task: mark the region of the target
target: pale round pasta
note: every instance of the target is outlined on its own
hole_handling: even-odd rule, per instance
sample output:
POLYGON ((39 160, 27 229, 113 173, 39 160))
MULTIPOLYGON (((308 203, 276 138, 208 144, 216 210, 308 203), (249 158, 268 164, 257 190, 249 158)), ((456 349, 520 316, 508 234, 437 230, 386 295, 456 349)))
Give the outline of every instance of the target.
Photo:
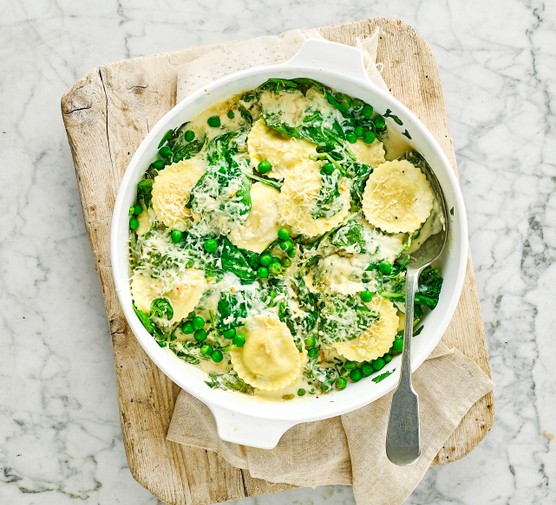
POLYGON ((232 231, 229 236, 232 243, 239 247, 260 253, 275 239, 279 228, 279 216, 277 203, 280 193, 277 189, 258 182, 251 186, 251 211, 245 222, 239 227, 232 231))
POLYGON ((189 199, 191 190, 202 175, 206 167, 205 163, 201 159, 195 158, 189 160, 181 161, 168 166, 155 177, 152 189, 152 205, 157 218, 169 228, 184 231, 189 227, 192 221, 192 212, 186 205, 189 199))
POLYGON ((246 343, 243 347, 231 350, 231 357, 233 368, 245 382, 261 390, 271 391, 283 388, 295 380, 300 371, 301 361, 301 355, 296 347, 288 327, 274 315, 261 314, 247 320, 244 330, 246 338, 246 343))
POLYGON ((389 233, 413 233, 425 222, 432 210, 434 197, 428 181, 420 169, 406 160, 385 162, 375 169, 368 179, 363 196, 362 208, 369 223, 389 233))
POLYGON ((350 360, 360 362, 372 360, 384 355, 391 347, 398 331, 399 319, 396 309, 391 301, 382 297, 376 296, 367 306, 378 313, 378 319, 374 322, 360 335, 354 339, 347 342, 341 342, 334 344, 336 351, 341 355, 350 360))

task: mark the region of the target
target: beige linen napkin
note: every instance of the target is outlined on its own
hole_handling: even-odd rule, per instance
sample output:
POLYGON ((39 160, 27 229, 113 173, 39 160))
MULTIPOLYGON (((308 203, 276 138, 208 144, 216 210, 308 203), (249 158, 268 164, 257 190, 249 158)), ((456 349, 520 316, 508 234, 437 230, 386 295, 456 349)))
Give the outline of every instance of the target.
MULTIPOLYGON (((402 468, 394 465, 386 458, 385 441, 388 414, 392 394, 388 395, 359 410, 334 418, 295 426, 285 434, 275 449, 267 450, 257 449, 221 441, 218 437, 213 416, 206 406, 184 391, 179 394, 167 436, 172 441, 217 452, 232 465, 249 471, 252 476, 272 482, 311 487, 328 484, 351 484, 358 504, 396 505, 402 503, 413 491, 424 475, 437 453, 472 405, 493 388, 493 384, 480 367, 457 350, 450 349, 441 342, 426 361, 414 374, 414 386, 420 396, 422 441, 423 453, 416 464, 402 468)), ((178 72, 177 101, 213 79, 250 66, 279 63, 294 55, 304 38, 321 38, 318 30, 296 30, 282 35, 231 43, 184 65, 178 72)), ((372 80, 387 89, 375 63, 378 41, 378 31, 371 36, 356 41, 356 45, 364 51, 366 68, 372 80)))

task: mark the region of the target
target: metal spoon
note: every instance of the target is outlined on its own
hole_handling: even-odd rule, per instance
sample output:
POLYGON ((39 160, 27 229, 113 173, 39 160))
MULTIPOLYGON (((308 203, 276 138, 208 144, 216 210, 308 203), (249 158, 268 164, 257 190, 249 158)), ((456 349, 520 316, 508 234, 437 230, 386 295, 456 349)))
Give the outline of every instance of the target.
POLYGON ((448 233, 449 224, 446 201, 438 180, 430 167, 426 162, 419 164, 430 184, 434 194, 439 203, 444 223, 444 230, 428 238, 420 248, 411 255, 407 265, 405 295, 405 318, 404 341, 399 383, 393 395, 386 437, 386 452, 389 460, 393 463, 400 466, 411 464, 417 460, 420 454, 419 399, 417 394, 413 388, 411 378, 411 342, 413 334, 414 302, 420 273, 440 256, 445 245, 448 233))

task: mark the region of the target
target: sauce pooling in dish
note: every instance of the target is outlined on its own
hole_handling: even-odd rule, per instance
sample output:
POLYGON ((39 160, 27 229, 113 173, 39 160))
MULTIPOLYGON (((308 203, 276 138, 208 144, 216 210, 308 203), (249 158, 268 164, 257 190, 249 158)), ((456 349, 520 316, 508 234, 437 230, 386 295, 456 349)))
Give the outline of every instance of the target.
MULTIPOLYGON (((426 162, 391 124, 402 122, 389 110, 380 115, 371 105, 308 79, 270 79, 259 87, 220 103, 163 136, 157 155, 138 184, 136 204, 130 209, 131 292, 136 315, 156 340, 182 360, 207 372, 207 386, 276 400, 321 394, 344 388, 367 377, 377 382, 386 376, 380 371, 403 347, 405 265, 409 254, 442 228, 439 207, 421 167, 426 162)), ((424 270, 416 299, 415 326, 437 304, 443 278, 437 268, 424 270)))

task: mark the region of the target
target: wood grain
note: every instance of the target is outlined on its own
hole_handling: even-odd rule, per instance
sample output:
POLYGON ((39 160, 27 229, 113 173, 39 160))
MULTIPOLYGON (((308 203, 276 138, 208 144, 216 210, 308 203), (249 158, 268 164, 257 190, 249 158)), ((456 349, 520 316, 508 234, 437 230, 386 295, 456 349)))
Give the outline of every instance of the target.
MULTIPOLYGON (((62 98, 62 113, 74 162, 86 228, 94 256, 107 311, 114 352, 120 415, 124 444, 130 469, 135 479, 165 503, 202 505, 284 490, 292 486, 271 484, 251 477, 248 472, 232 467, 216 454, 167 442, 165 438, 178 388, 155 367, 137 342, 127 325, 117 299, 110 270, 109 239, 111 217, 118 186, 132 154, 151 127, 174 105, 177 68, 216 46, 206 46, 118 62, 94 70, 74 85, 62 98)), ((454 167, 456 162, 448 127, 441 85, 435 60, 429 47, 411 27, 398 20, 372 19, 321 28, 321 33, 326 39, 354 45, 355 37, 369 35, 378 27, 382 30, 377 60, 385 63, 383 75, 393 94, 418 115, 436 137, 454 167)), ((473 268, 469 261, 464 290, 453 321, 443 338, 445 343, 460 350, 476 362, 489 374, 488 355, 473 268)), ((463 457, 482 440, 492 425, 494 416, 492 395, 488 394, 475 404, 436 457, 435 464, 447 463, 463 457)))

